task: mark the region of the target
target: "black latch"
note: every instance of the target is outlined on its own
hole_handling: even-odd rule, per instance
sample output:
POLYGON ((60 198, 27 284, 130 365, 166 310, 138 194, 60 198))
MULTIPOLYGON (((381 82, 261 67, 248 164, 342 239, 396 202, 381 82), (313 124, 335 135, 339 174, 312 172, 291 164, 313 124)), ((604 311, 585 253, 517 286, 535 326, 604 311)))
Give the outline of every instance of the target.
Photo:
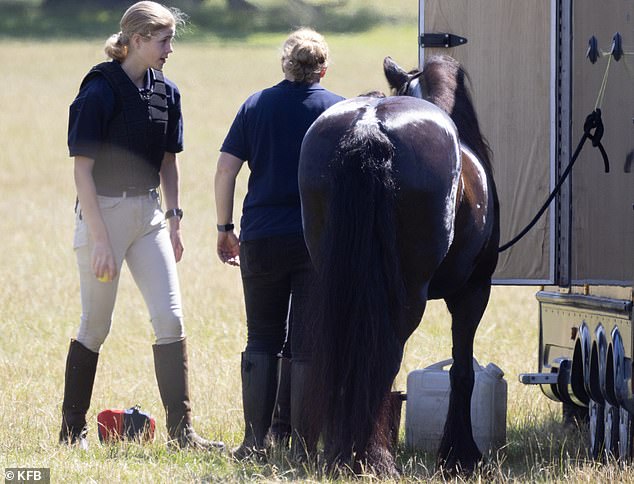
POLYGON ((454 34, 446 33, 423 33, 420 37, 420 47, 426 47, 449 48, 459 46, 467 43, 467 39, 454 34))
POLYGON ((622 46, 622 39, 621 35, 618 31, 613 37, 613 41, 611 49, 611 54, 617 63, 623 54, 624 54, 622 46))
POLYGON ((592 64, 596 63, 596 62, 600 56, 600 53, 597 39, 593 34, 588 41, 588 48, 585 56, 589 59, 592 64))

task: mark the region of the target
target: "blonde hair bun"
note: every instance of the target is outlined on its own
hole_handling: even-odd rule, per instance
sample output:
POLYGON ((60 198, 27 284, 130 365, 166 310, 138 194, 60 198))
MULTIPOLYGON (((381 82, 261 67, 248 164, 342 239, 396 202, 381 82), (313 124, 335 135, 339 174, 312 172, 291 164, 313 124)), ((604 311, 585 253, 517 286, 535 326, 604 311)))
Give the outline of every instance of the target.
POLYGON ((328 66, 329 52, 328 46, 323 36, 311 28, 303 27, 292 32, 283 44, 282 53, 282 68, 285 74, 297 82, 309 83, 318 81, 321 73, 328 66))

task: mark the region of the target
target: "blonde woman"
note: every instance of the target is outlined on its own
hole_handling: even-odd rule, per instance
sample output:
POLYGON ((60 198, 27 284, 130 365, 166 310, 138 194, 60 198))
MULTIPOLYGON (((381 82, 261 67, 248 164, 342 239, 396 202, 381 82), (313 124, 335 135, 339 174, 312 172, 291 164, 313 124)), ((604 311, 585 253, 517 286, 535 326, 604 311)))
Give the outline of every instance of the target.
POLYGON ((218 230, 217 251, 221 262, 241 267, 247 319, 247 341, 241 363, 242 390, 245 433, 243 443, 232 454, 241 459, 263 450, 276 399, 278 355, 282 352, 287 332, 287 316, 292 325, 285 353, 291 356, 291 422, 296 434, 301 434, 298 428, 301 420, 299 403, 302 393, 302 372, 309 357, 304 328, 304 303, 311 284, 313 269, 303 238, 300 200, 297 177, 300 148, 304 135, 314 120, 329 107, 343 99, 319 85, 328 68, 329 52, 324 38, 313 30, 304 27, 291 33, 283 45, 282 66, 284 80, 249 97, 241 106, 220 150, 215 179, 215 191, 218 230), (250 171, 247 194, 243 206, 239 239, 233 223, 234 192, 236 176, 246 160, 250 171))
POLYGON ((78 196, 74 244, 80 275, 82 314, 77 338, 71 341, 67 357, 60 443, 86 446, 86 413, 89 407, 100 349, 109 332, 122 264, 125 260, 147 304, 156 339, 153 347, 156 377, 167 418, 167 427, 171 444, 179 447, 222 448, 222 444, 203 439, 193 430, 188 384, 186 340, 182 321, 181 298, 176 265, 184 253, 179 224, 184 212, 179 208, 179 172, 176 154, 183 149, 183 130, 179 92, 175 84, 163 76, 162 69, 172 51, 172 42, 177 27, 184 22, 180 12, 150 1, 141 1, 131 6, 124 14, 120 23, 121 31, 107 39, 104 52, 113 60, 94 66, 83 80, 78 94, 70 108, 68 142, 70 154, 74 159, 75 184, 78 196), (166 210, 162 212, 159 185, 166 210))

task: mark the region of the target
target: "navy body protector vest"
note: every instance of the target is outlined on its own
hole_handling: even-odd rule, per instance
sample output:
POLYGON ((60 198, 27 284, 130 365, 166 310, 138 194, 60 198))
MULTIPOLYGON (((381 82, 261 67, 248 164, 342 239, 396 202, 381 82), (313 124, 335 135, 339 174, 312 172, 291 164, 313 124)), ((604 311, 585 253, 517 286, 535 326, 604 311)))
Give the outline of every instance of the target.
POLYGON ((164 77, 160 71, 152 70, 154 78, 152 91, 147 95, 142 95, 134 84, 116 61, 100 63, 92 68, 82 82, 82 88, 90 79, 100 75, 106 79, 115 93, 115 104, 114 113, 108 124, 104 141, 97 152, 93 171, 93 175, 98 195, 119 196, 124 191, 140 191, 157 187, 160 182, 159 173, 166 146, 166 137, 168 121, 168 105, 164 77))

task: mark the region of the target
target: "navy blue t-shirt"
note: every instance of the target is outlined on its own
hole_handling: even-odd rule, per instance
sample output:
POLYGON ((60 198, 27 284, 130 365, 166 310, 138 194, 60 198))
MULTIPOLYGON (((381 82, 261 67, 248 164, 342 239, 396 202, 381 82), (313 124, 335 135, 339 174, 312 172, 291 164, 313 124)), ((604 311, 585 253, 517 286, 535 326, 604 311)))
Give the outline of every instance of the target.
POLYGON ((325 89, 319 84, 296 83, 285 80, 276 85, 254 94, 245 101, 238 112, 220 150, 247 161, 251 172, 248 181, 248 191, 243 204, 240 240, 250 240, 279 235, 302 233, 301 208, 298 183, 298 164, 302 140, 309 127, 321 113, 344 98, 325 89))
MULTIPOLYGON (((98 148, 106 136, 108 124, 114 113, 115 107, 115 92, 104 76, 99 75, 90 80, 80 91, 69 108, 68 143, 70 156, 84 156, 95 159, 97 155, 98 148)), ((169 116, 166 137, 166 151, 172 153, 180 153, 183 149, 183 124, 180 101, 180 92, 174 83, 164 77, 166 90, 169 116)), ((153 77, 149 69, 146 78, 146 87, 151 88, 153 77)))

